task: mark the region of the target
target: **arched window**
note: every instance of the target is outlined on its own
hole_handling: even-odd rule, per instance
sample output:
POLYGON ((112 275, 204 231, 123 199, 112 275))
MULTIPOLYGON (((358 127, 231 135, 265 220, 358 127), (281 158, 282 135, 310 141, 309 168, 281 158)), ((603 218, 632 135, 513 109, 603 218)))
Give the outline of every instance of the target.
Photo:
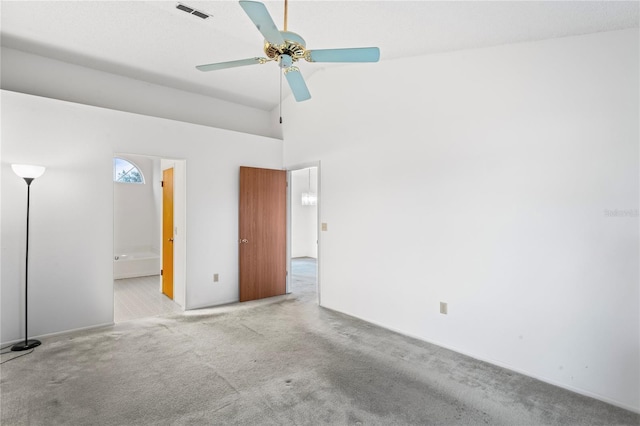
POLYGON ((123 183, 144 184, 144 177, 142 173, 138 167, 129 161, 118 157, 114 157, 113 162, 113 178, 114 182, 123 183))

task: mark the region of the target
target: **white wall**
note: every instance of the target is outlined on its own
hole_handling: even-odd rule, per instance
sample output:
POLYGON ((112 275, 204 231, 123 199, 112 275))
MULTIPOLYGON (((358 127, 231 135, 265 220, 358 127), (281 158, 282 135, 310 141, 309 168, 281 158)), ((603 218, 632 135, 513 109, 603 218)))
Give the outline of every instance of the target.
POLYGON ((307 168, 308 169, 295 170, 291 172, 291 257, 308 257, 317 258, 317 206, 303 206, 301 203, 301 197, 303 192, 309 192, 308 189, 317 195, 317 167, 307 168))
POLYGON ((238 170, 241 165, 282 169, 282 141, 163 119, 104 109, 2 90, 1 205, 1 341, 7 342, 23 337, 24 220, 26 197, 25 183, 11 172, 10 163, 42 164, 48 167, 45 175, 32 184, 31 234, 29 288, 29 335, 34 336, 113 322, 113 205, 112 156, 118 152, 184 159, 187 163, 186 220, 187 283, 186 309, 226 303, 238 300, 237 225, 238 203, 238 170), (220 273, 220 282, 213 283, 213 273, 220 273))
POLYGON ((322 305, 634 410, 640 410, 639 225, 639 83, 638 29, 336 68, 317 74, 309 83, 312 101, 288 106, 284 124, 285 166, 322 161, 322 220, 329 230, 321 233, 322 305), (628 210, 630 217, 608 217, 606 210, 628 210), (439 314, 440 301, 449 303, 449 315, 439 314), (316 125, 319 116, 325 125, 316 125))
POLYGON ((268 112, 255 108, 216 99, 196 93, 179 90, 44 57, 14 49, 1 46, 1 88, 7 90, 79 103, 180 121, 271 137, 281 137, 281 131, 277 119, 268 112))
POLYGON ((158 218, 161 214, 161 210, 158 210, 154 187, 154 160, 149 157, 117 153, 114 156, 128 160, 140 170, 145 180, 144 184, 113 183, 114 199, 114 254, 151 249, 158 253, 160 252, 159 240, 161 233, 158 218))

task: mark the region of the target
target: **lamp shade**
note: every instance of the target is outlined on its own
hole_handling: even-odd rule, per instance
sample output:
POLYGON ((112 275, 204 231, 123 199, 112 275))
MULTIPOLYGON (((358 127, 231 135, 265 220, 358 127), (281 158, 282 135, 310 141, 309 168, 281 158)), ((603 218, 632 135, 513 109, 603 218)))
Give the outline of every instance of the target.
POLYGON ((16 164, 12 164, 11 166, 14 172, 20 177, 25 178, 29 178, 34 179, 40 177, 44 173, 46 168, 42 166, 30 165, 16 164))

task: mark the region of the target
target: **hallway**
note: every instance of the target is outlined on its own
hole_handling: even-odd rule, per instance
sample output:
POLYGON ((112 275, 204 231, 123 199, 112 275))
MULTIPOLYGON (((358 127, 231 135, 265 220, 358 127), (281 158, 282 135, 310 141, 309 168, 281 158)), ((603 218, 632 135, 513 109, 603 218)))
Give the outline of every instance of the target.
POLYGON ((291 293, 297 296, 299 299, 317 303, 318 299, 317 284, 317 261, 315 258, 307 257, 291 258, 291 274, 292 278, 291 283, 291 293))

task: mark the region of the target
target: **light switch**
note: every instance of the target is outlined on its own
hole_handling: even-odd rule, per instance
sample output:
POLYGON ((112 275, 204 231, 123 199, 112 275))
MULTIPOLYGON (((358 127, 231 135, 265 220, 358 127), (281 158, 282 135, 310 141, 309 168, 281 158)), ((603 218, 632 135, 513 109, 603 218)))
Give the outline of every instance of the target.
POLYGON ((322 231, 326 231, 328 230, 327 223, 322 223, 321 225, 321 229, 322 231))

